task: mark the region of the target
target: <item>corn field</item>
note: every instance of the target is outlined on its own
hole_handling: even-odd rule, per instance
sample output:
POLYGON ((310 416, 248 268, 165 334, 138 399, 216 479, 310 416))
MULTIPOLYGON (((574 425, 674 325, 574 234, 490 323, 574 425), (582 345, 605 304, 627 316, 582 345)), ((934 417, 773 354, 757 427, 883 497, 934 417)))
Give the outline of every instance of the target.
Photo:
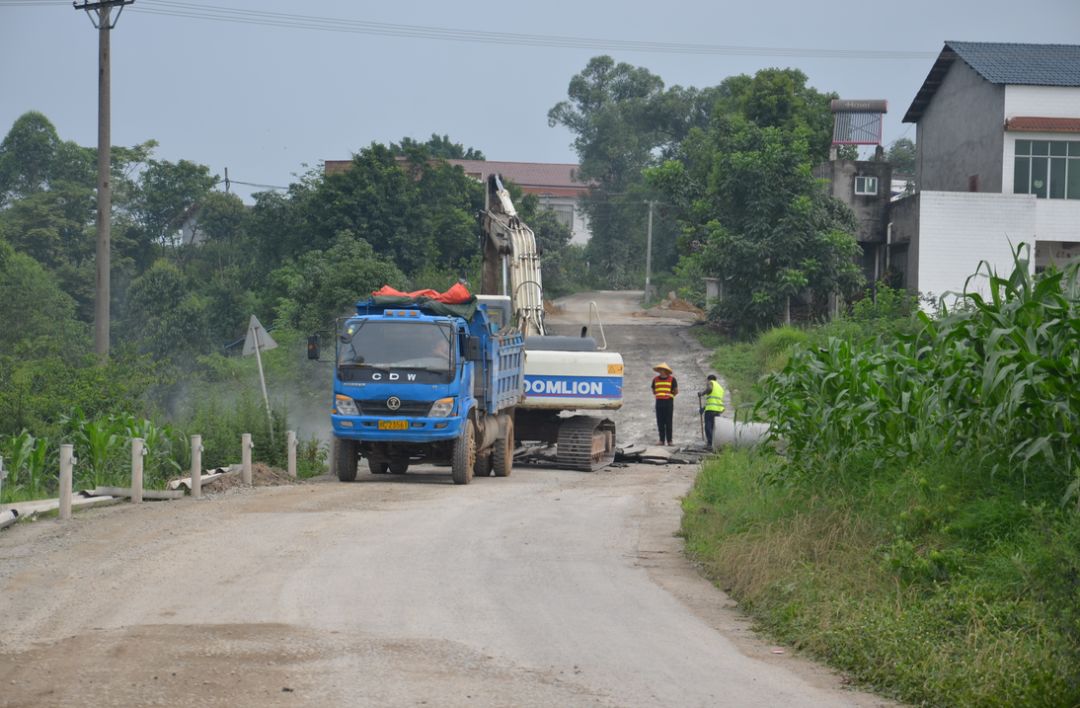
POLYGON ((75 489, 92 489, 97 486, 129 486, 130 480, 131 438, 143 438, 147 454, 144 461, 144 482, 147 488, 163 488, 169 478, 179 473, 187 442, 184 435, 168 425, 159 426, 151 421, 126 414, 89 420, 79 411, 61 420, 62 439, 51 441, 24 431, 17 435, 0 438, 0 455, 3 459, 7 477, 0 491, 0 503, 22 500, 43 498, 57 493, 59 481, 59 444, 70 441, 79 462, 73 470, 75 489))
POLYGON ((767 376, 753 414, 773 423, 771 435, 788 459, 783 475, 816 476, 858 456, 873 470, 894 463, 913 464, 943 453, 968 456, 971 472, 1014 480, 1035 492, 1055 495, 1064 503, 1075 502, 1080 510, 1080 439, 1076 430, 1080 412, 1080 288, 1077 265, 1035 276, 1030 273, 1025 245, 1016 249, 1012 274, 1002 278, 983 262, 950 312, 942 300, 940 316, 918 315, 921 327, 884 347, 879 340, 853 344, 833 338, 821 349, 798 348, 783 371, 767 376), (971 286, 977 280, 985 283, 983 296, 971 286))

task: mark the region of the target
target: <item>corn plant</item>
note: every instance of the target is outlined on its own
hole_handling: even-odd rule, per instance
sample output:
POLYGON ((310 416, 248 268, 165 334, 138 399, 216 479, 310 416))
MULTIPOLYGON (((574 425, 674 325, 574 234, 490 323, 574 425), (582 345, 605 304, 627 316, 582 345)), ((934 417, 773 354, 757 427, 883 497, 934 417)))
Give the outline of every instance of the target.
POLYGON ((144 466, 145 481, 148 486, 164 486, 169 474, 179 472, 182 468, 173 450, 185 451, 187 437, 169 425, 159 426, 149 419, 141 419, 129 414, 116 417, 112 419, 121 427, 128 438, 143 438, 147 454, 144 466))
POLYGON ((754 413, 772 421, 772 439, 785 441, 792 472, 806 475, 857 455, 867 455, 877 467, 899 460, 920 460, 942 451, 965 451, 982 469, 1065 495, 1062 501, 1080 500, 1080 327, 1078 266, 1036 277, 1030 273, 1023 245, 1014 254, 1014 270, 1008 277, 999 277, 988 264, 982 263, 976 275, 987 279, 987 297, 966 286, 953 310, 942 301, 938 319, 920 314, 922 329, 884 347, 879 339, 854 344, 832 339, 822 349, 798 349, 783 370, 766 378, 754 413))
POLYGON ((9 501, 21 499, 37 499, 46 497, 52 491, 58 476, 49 474, 49 464, 50 460, 48 442, 42 438, 36 438, 25 430, 18 435, 10 436, 0 443, 0 452, 3 456, 7 475, 3 498, 9 501))
POLYGON ((122 447, 122 442, 117 425, 111 419, 100 419, 89 421, 82 419, 74 434, 75 442, 80 457, 84 460, 83 467, 86 472, 79 477, 89 486, 94 487, 107 485, 118 480, 121 474, 118 454, 122 447))

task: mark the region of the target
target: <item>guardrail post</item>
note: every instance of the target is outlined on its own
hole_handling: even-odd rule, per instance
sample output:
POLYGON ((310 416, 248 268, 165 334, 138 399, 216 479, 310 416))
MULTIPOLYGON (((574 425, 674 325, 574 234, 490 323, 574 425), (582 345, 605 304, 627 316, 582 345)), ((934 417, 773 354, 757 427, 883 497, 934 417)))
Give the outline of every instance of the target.
POLYGON ((297 478, 297 437, 295 431, 289 430, 287 433, 287 473, 292 478, 297 478))
POLYGON ((61 444, 60 449, 59 507, 59 520, 70 520, 72 513, 72 468, 76 463, 72 444, 61 444))
POLYGON ((242 483, 246 486, 252 486, 252 470, 251 451, 253 447, 252 439, 250 433, 244 433, 242 436, 242 483))
POLYGON ((141 438, 134 438, 130 441, 132 445, 131 500, 132 503, 141 503, 143 500, 143 458, 145 454, 144 440, 141 438))
POLYGON ((190 440, 191 446, 191 483, 190 488, 192 497, 197 498, 201 496, 201 481, 202 463, 201 459, 203 448, 201 435, 192 435, 190 440))

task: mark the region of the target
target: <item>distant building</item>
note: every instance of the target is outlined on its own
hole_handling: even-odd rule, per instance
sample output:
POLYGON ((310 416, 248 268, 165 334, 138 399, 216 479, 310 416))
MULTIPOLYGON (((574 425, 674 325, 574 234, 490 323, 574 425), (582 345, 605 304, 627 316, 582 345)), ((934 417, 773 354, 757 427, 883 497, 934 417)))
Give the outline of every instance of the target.
MULTIPOLYGON (((892 166, 882 158, 874 161, 855 161, 839 159, 834 155, 833 159, 814 168, 812 175, 827 182, 829 194, 849 206, 854 213, 857 221, 856 239, 862 249, 860 264, 868 283, 880 279, 885 268, 885 252, 890 201, 893 196, 893 183, 892 166)), ((879 145, 878 154, 881 158, 881 149, 879 145)))
POLYGON ((917 125, 915 193, 893 203, 890 212, 889 259, 906 288, 936 295, 949 291, 959 292, 981 261, 987 261, 1001 273, 1012 270, 1012 244, 1026 242, 1032 246, 1036 271, 1052 263, 1060 265, 1080 257, 1080 46, 948 41, 943 48, 903 119, 917 125))
MULTIPOLYGON (((461 167, 469 177, 485 182, 489 174, 500 174, 503 179, 514 182, 524 193, 537 195, 542 206, 554 212, 558 221, 569 228, 571 233, 571 244, 584 244, 588 242, 591 234, 587 218, 578 205, 580 197, 588 192, 590 186, 576 179, 578 165, 566 163, 538 163, 479 160, 447 159, 449 164, 461 167)), ((324 172, 328 175, 342 172, 352 164, 350 160, 326 160, 324 164, 324 172)))

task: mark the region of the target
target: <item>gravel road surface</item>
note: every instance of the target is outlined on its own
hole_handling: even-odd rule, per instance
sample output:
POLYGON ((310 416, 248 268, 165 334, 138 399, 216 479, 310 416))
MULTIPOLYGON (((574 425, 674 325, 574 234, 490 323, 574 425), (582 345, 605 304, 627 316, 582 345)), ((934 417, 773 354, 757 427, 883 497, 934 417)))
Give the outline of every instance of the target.
MULTIPOLYGON (((884 705, 880 699, 845 689, 838 676, 787 651, 779 653, 755 635, 727 597, 698 575, 682 554, 679 500, 693 482, 695 467, 634 465, 589 473, 518 467, 508 479, 485 478, 457 488, 445 468, 421 467, 402 477, 362 475, 351 485, 325 479, 285 487, 237 489, 198 500, 117 506, 80 512, 68 524, 50 520, 22 523, 0 534, 0 706, 793 706, 884 705)), ((676 413, 676 445, 699 439, 695 390, 702 388, 704 355, 680 318, 639 317, 634 294, 595 293, 567 300, 555 327, 579 327, 575 319, 590 298, 601 304, 608 344, 626 359, 626 406, 615 414, 620 440, 655 441, 648 386, 651 364, 662 358, 672 365, 684 391, 676 413)))

